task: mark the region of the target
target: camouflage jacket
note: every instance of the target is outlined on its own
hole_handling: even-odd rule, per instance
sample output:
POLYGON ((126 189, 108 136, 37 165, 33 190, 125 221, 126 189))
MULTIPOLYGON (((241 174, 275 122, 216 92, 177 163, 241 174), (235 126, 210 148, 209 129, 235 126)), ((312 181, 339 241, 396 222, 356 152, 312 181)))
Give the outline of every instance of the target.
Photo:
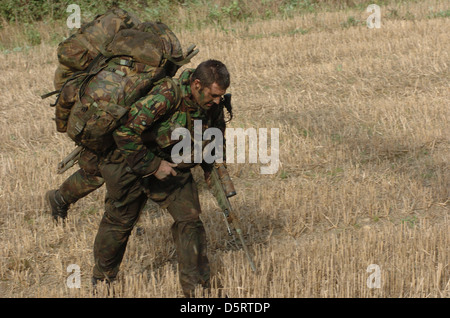
POLYGON ((177 128, 182 127, 187 128, 194 136, 194 120, 202 120, 202 134, 208 127, 215 127, 221 129, 224 137, 225 127, 223 105, 213 105, 207 112, 194 102, 191 92, 190 83, 190 77, 194 70, 187 69, 174 81, 163 80, 151 90, 149 94, 134 103, 129 110, 127 122, 114 131, 113 136, 119 150, 126 159, 128 164, 134 172, 140 175, 148 175, 156 172, 162 160, 171 161, 171 149, 180 140, 171 140, 171 134, 177 128), (178 85, 180 89, 181 99, 176 99, 177 89, 174 85, 178 85))

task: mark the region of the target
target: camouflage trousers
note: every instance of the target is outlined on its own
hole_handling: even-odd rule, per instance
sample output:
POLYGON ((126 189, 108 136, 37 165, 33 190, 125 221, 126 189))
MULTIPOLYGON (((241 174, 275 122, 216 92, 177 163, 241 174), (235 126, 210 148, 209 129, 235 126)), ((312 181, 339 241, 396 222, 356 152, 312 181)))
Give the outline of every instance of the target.
POLYGON ((190 170, 177 170, 177 176, 170 176, 166 180, 161 181, 152 176, 143 179, 131 173, 129 168, 117 151, 100 165, 99 168, 106 183, 107 191, 105 202, 105 212, 100 223, 94 244, 94 257, 95 263, 93 271, 94 278, 112 280, 117 276, 126 248, 129 237, 148 198, 158 203, 161 207, 166 208, 173 218, 174 222, 171 231, 176 250, 179 267, 179 279, 184 295, 190 297, 198 284, 208 288, 210 279, 210 272, 207 252, 206 233, 202 222, 199 217, 201 211, 197 189, 190 170))
POLYGON ((104 180, 102 177, 98 168, 99 160, 98 156, 88 150, 84 149, 78 161, 80 169, 74 173, 61 184, 59 191, 64 200, 68 204, 73 204, 90 193, 99 188, 104 184, 104 180))

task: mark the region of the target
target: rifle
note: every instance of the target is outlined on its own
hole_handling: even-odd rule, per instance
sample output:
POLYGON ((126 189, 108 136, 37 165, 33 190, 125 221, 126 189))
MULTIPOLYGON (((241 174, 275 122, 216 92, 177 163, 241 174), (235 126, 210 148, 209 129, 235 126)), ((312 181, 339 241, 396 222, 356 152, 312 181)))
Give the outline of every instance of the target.
POLYGON ((83 146, 79 146, 76 148, 58 164, 58 169, 56 173, 61 174, 70 168, 75 165, 79 158, 83 149, 83 146))
POLYGON ((227 229, 229 235, 233 237, 234 240, 236 240, 230 225, 233 224, 234 229, 238 236, 244 251, 249 261, 252 271, 257 271, 244 240, 241 227, 238 219, 234 213, 228 198, 237 194, 227 172, 225 166, 221 165, 217 168, 213 163, 210 178, 210 187, 222 211, 227 229))

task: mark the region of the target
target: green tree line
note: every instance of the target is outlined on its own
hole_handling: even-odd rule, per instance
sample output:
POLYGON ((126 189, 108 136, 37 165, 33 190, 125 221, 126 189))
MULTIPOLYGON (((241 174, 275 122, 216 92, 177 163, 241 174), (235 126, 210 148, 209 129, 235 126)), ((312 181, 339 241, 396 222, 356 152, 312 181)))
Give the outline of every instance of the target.
MULTIPOLYGON (((71 3, 80 6, 81 23, 90 21, 97 15, 103 13, 114 5, 136 14, 142 21, 159 20, 167 24, 175 31, 182 29, 198 30, 212 25, 225 30, 230 29, 230 24, 241 21, 248 23, 263 19, 286 18, 301 14, 318 14, 325 11, 337 11, 349 9, 364 11, 369 4, 377 4, 383 6, 396 3, 416 2, 421 0, 106 0, 102 1, 88 0, 0 0, 0 52, 7 52, 25 49, 44 42, 56 44, 69 35, 66 21, 73 11, 66 11, 71 3)), ((352 17, 342 23, 344 27, 352 26, 361 22, 352 17)), ((438 13, 448 18, 448 11, 438 13)))
POLYGON ((30 23, 45 20, 65 20, 68 14, 65 9, 71 4, 78 4, 84 17, 92 17, 115 5, 125 9, 133 10, 144 18, 152 19, 173 20, 181 9, 189 14, 201 10, 209 13, 205 15, 205 20, 243 20, 253 18, 269 18, 281 14, 287 15, 295 13, 308 12, 313 12, 320 9, 340 10, 347 7, 364 7, 371 3, 386 4, 400 1, 386 0, 379 1, 375 0, 108 0, 100 1, 78 0, 0 0, 0 18, 3 22, 30 23))

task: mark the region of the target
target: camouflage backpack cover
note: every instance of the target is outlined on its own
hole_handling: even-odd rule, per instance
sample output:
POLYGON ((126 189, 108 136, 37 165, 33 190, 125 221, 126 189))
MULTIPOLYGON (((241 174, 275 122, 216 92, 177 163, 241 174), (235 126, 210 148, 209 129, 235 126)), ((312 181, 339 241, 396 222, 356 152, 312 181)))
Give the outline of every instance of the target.
POLYGON ((104 47, 109 44, 120 30, 132 28, 137 26, 142 22, 132 14, 119 8, 114 8, 101 15, 97 15, 91 22, 83 24, 78 30, 67 39, 61 42, 58 46, 57 51, 57 55, 59 63, 58 67, 55 73, 54 82, 55 89, 60 89, 67 79, 76 72, 85 70, 98 54, 102 52, 104 47))
POLYGON ((60 63, 55 73, 55 87, 59 93, 55 103, 56 127, 59 132, 64 132, 79 145, 86 147, 95 152, 104 152, 113 144, 112 131, 119 125, 133 103, 148 93, 158 80, 170 80, 181 66, 189 62, 192 57, 198 53, 194 46, 189 47, 184 56, 179 40, 167 26, 160 22, 141 22, 121 9, 113 9, 102 15, 98 16, 91 22, 84 25, 73 35, 58 45, 58 59, 60 63))

